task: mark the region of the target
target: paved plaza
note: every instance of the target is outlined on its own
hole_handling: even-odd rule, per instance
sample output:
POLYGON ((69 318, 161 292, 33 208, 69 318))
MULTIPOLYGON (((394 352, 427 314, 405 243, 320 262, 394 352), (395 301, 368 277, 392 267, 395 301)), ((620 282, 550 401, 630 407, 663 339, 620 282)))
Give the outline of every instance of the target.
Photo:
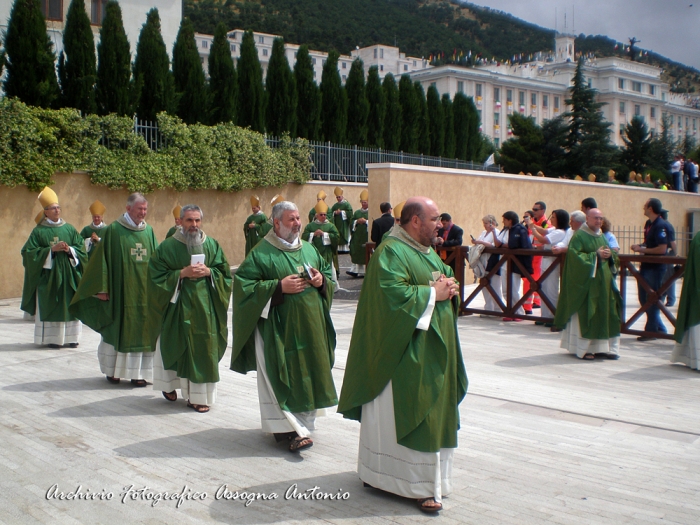
MULTIPOLYGON (((634 337, 622 336, 620 360, 581 361, 559 349, 559 336, 530 322, 510 323, 473 316, 460 318, 458 324, 470 390, 461 407, 460 447, 456 452, 453 476, 455 492, 444 501, 445 510, 437 518, 421 513, 413 502, 363 487, 356 473, 359 424, 336 415, 318 420, 314 447, 295 456, 260 430, 255 372, 245 376, 229 371, 230 347, 222 361, 217 403, 207 415, 193 412, 182 399, 172 404, 149 388, 133 388, 129 382, 111 386, 100 373, 96 353, 99 336, 84 326, 79 348, 54 350, 33 345, 33 324, 23 320, 18 300, 0 300, 0 522, 10 524, 39 523, 53 524, 338 523, 413 523, 536 524, 549 523, 572 524, 695 524, 700 522, 700 373, 668 362, 673 342, 638 343, 634 337), (112 499, 58 499, 80 487, 80 494, 112 499), (295 499, 313 489, 334 499, 295 499), (277 499, 245 501, 250 492, 277 499)), ((352 299, 336 299, 331 312, 338 336, 334 377, 340 392, 356 306, 352 299)))

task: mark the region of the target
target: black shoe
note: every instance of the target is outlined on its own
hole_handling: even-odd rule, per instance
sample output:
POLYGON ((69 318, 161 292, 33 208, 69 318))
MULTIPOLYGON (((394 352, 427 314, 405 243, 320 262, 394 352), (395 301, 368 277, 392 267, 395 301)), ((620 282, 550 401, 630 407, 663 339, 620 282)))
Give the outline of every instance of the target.
POLYGON ((675 301, 667 301, 665 305, 667 307, 673 307, 675 305, 675 301))
POLYGON ((358 273, 353 272, 349 271, 344 272, 348 275, 352 276, 352 277, 356 278, 358 277, 358 273))
POLYGON ((542 326, 545 325, 545 322, 541 321, 536 321, 534 324, 538 326, 542 326))
POLYGON ((652 337, 639 336, 638 338, 637 336, 637 340, 641 342, 654 341, 658 338, 652 337))
POLYGON ((71 348, 77 348, 79 344, 80 343, 69 343, 68 347, 69 346, 71 348))
POLYGON ((535 309, 541 309, 541 305, 535 304, 534 303, 532 308, 535 309))
POLYGON ((47 345, 49 348, 56 349, 61 348, 61 345, 55 344, 49 344, 47 345))
POLYGON ((609 354, 605 354, 605 358, 611 360, 617 360, 621 357, 617 354, 607 353, 609 354))

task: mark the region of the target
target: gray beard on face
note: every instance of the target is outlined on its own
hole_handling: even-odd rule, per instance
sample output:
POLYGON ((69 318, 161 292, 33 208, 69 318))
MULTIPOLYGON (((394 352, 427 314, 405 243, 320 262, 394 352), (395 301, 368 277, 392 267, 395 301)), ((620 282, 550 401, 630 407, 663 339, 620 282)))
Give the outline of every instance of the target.
POLYGON ((292 228, 285 227, 284 225, 280 224, 279 227, 279 232, 278 236, 290 244, 295 244, 297 239, 299 235, 298 232, 293 232, 292 228))
POLYGON ((188 251, 189 254, 199 254, 203 253, 202 248, 202 230, 197 230, 196 232, 182 231, 185 238, 188 251))

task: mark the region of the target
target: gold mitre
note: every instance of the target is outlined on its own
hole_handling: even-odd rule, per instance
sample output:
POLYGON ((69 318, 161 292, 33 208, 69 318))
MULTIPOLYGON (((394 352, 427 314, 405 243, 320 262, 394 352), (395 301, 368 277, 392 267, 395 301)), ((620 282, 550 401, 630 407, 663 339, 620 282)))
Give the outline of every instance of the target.
POLYGON ((641 173, 637 173, 636 176, 636 180, 637 182, 641 182, 643 181, 643 177, 641 173))
POLYGON ((577 174, 574 178, 574 180, 578 181, 582 181, 583 180, 581 176, 577 174))
POLYGON ((615 179, 616 172, 614 170, 610 169, 608 172, 608 178, 611 182, 612 181, 615 179))
POLYGON ((58 204, 58 198, 56 194, 52 189, 47 186, 43 191, 39 194, 38 199, 43 209, 45 209, 54 204, 58 204))
POLYGON ((282 202, 284 202, 285 199, 283 195, 279 194, 276 194, 271 201, 271 206, 273 206, 282 202))
POLYGON ((250 201, 251 207, 260 207, 260 200, 258 196, 256 195, 254 195, 250 197, 250 201))
POLYGON ((596 180, 596 175, 592 173, 591 172, 588 176, 588 181, 593 182, 597 181, 596 180))
POLYGON ((90 206, 89 209, 90 213, 94 216, 95 215, 104 216, 104 214, 106 210, 106 208, 103 203, 102 204, 99 200, 95 200, 90 206))
POLYGON ((538 171, 536 176, 539 177, 545 177, 545 175, 542 171, 538 171))
POLYGON ((360 197, 360 201, 367 201, 369 196, 368 191, 369 190, 365 189, 361 192, 360 197))
POLYGON ((322 190, 318 192, 317 197, 317 201, 320 200, 325 200, 327 196, 326 192, 322 190))
POLYGON ((45 215, 43 210, 41 210, 35 218, 35 223, 38 224, 42 221, 45 215))
POLYGON ((316 214, 323 213, 327 213, 328 209, 328 206, 324 201, 320 200, 322 201, 318 201, 314 209, 316 213, 316 214))
POLYGON ((344 191, 341 187, 337 186, 334 189, 334 193, 336 197, 338 196, 342 196, 344 192, 344 191))
POLYGON ((395 219, 400 219, 403 208, 406 201, 401 201, 393 210, 395 219))
POLYGON ((172 211, 173 217, 176 219, 180 219, 181 211, 182 208, 179 204, 175 206, 172 211))

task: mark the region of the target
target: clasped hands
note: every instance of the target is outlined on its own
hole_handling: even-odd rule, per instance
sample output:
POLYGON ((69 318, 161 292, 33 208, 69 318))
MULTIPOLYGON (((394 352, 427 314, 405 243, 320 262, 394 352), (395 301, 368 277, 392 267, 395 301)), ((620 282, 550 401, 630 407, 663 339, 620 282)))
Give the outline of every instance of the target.
POLYGON ((57 252, 61 251, 68 252, 70 251, 70 248, 67 243, 63 241, 60 241, 51 247, 51 251, 53 252, 57 252))
POLYGON ((441 301, 448 300, 455 296, 459 295, 459 285, 454 277, 448 277, 443 274, 432 284, 436 291, 436 301, 441 301))
POLYGON ((313 267, 310 271, 312 275, 312 279, 305 279, 297 274, 289 275, 281 280, 282 290, 283 294, 295 294, 300 293, 310 286, 317 288, 321 287, 323 283, 323 274, 313 267))
POLYGON ((606 259, 607 259, 611 257, 611 251, 608 247, 602 246, 604 247, 600 247, 597 251, 597 253, 601 258, 606 259))
POLYGON ((198 279, 198 278, 210 276, 211 272, 209 268, 202 263, 198 263, 196 264, 187 266, 182 269, 180 273, 180 278, 198 279))

